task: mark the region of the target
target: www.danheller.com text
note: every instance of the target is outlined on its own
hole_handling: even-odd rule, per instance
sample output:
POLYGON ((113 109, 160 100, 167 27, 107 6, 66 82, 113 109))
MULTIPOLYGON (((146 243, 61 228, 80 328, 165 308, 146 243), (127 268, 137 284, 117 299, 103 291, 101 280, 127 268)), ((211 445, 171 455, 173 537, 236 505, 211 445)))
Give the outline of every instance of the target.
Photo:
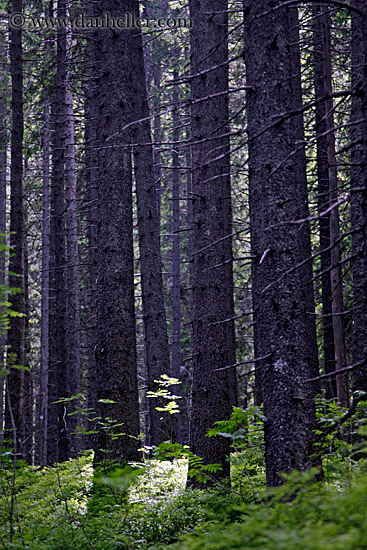
POLYGON ((137 17, 136 13, 126 13, 119 17, 114 17, 107 13, 99 17, 90 17, 86 14, 82 13, 75 17, 45 17, 28 15, 16 12, 9 15, 9 26, 13 28, 45 29, 50 28, 64 28, 85 29, 94 29, 98 28, 115 29, 157 28, 159 29, 190 28, 192 23, 190 18, 182 18, 172 17, 155 19, 142 17, 137 17))

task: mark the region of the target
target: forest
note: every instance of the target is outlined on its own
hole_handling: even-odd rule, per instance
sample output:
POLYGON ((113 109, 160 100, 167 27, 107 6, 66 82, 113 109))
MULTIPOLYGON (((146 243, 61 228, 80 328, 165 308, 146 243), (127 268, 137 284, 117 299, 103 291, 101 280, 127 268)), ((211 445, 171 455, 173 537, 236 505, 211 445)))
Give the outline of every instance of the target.
POLYGON ((367 0, 0 0, 0 550, 202 550, 367 550, 367 0))

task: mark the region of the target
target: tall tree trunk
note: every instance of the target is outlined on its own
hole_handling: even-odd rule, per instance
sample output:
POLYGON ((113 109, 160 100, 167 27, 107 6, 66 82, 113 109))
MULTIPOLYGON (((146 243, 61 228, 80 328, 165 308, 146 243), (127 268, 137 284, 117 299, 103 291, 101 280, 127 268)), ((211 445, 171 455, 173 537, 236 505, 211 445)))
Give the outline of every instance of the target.
MULTIPOLYGON (((75 140, 73 94, 70 79, 70 67, 72 60, 72 41, 71 30, 67 30, 66 42, 68 67, 66 77, 65 133, 65 191, 66 213, 65 217, 67 252, 67 291, 66 295, 67 301, 66 325, 67 329, 66 336, 66 360, 69 391, 69 396, 75 396, 80 393, 81 387, 80 347, 80 311, 79 288, 79 261, 77 207, 77 191, 75 157, 75 140)), ((81 440, 77 433, 77 426, 81 422, 80 414, 74 414, 69 417, 68 426, 70 433, 70 456, 76 457, 81 447, 81 440)), ((81 406, 81 401, 79 397, 70 404, 70 412, 81 406)))
MULTIPOLYGON (((68 406, 66 402, 55 403, 55 401, 69 397, 66 357, 66 330, 67 310, 66 277, 65 193, 64 184, 65 151, 66 77, 67 68, 66 39, 66 29, 60 28, 57 32, 56 83, 54 105, 53 167, 51 193, 51 251, 52 255, 51 272, 51 285, 53 293, 50 303, 50 316, 52 320, 50 327, 51 334, 50 349, 49 386, 49 414, 48 437, 48 463, 62 462, 68 459, 70 455, 70 433, 68 427, 68 406)), ((58 0, 58 17, 66 17, 66 0, 58 0)))
MULTIPOLYGON (((20 292, 13 296, 11 300, 13 309, 24 315, 25 311, 24 294, 24 215, 23 192, 23 162, 22 158, 23 136, 23 73, 22 50, 22 30, 10 28, 10 54, 12 89, 12 119, 11 142, 11 188, 10 211, 10 244, 12 248, 12 253, 9 263, 9 286, 19 288, 20 292)), ((24 370, 11 368, 12 362, 23 367, 24 361, 25 331, 25 317, 10 317, 10 325, 7 338, 8 350, 7 354, 10 371, 6 382, 8 397, 5 418, 5 426, 6 430, 12 430, 11 413, 9 409, 9 402, 11 407, 18 441, 17 449, 22 449, 22 436, 21 431, 24 400, 24 370)), ((11 5, 12 12, 22 12, 22 0, 12 0, 11 5)))
MULTIPOLYGON (((159 225, 160 225, 161 215, 161 206, 162 184, 162 172, 161 167, 162 161, 162 157, 159 144, 161 140, 161 118, 158 113, 154 118, 153 129, 154 147, 153 151, 154 171, 154 175, 156 195, 158 210, 159 225)), ((159 90, 161 81, 161 73, 160 69, 158 65, 153 65, 153 81, 155 90, 159 90)), ((159 112, 159 103, 160 102, 156 101, 156 108, 159 112)))
MULTIPOLYGON (((180 258, 180 185, 179 158, 179 141, 180 137, 179 124, 179 89, 176 84, 173 88, 173 101, 172 122, 173 126, 172 139, 174 143, 172 151, 172 237, 173 242, 172 247, 172 290, 173 294, 172 299, 172 376, 180 381, 181 359, 181 281, 180 258)), ((174 419, 175 429, 175 436, 178 441, 182 441, 179 418, 176 414, 174 419)), ((174 393, 180 396, 180 386, 174 388, 174 393)), ((176 69, 173 73, 173 79, 177 81, 178 75, 176 69)))
POLYGON ((233 313, 233 301, 229 300, 228 291, 232 284, 229 266, 232 260, 230 207, 231 193, 229 170, 228 103, 228 66, 227 35, 228 29, 227 2, 222 0, 191 0, 190 11, 193 24, 191 31, 191 97, 192 101, 191 116, 193 173, 192 178, 193 208, 193 221, 192 285, 193 298, 191 315, 192 329, 193 382, 190 433, 191 450, 202 457, 206 463, 219 463, 223 468, 212 477, 229 477, 229 442, 224 438, 208 438, 206 434, 216 421, 228 419, 232 411, 234 368, 227 368, 234 363, 234 352, 233 332, 229 327, 233 313), (204 102, 199 100, 215 94, 204 102), (204 74, 198 75, 209 69, 213 69, 204 74))
MULTIPOLYGON (((120 461, 138 459, 139 410, 137 382, 134 295, 134 277, 132 201, 132 171, 129 145, 131 140, 130 124, 132 120, 132 103, 134 99, 131 94, 134 68, 132 64, 133 33, 129 30, 117 32, 112 29, 103 29, 98 32, 97 48, 100 58, 99 75, 99 110, 98 133, 100 138, 99 149, 98 237, 98 266, 97 297, 98 321, 96 357, 97 407, 100 416, 115 419, 120 426, 117 430, 127 435, 111 439, 105 430, 100 430, 96 437, 95 461, 99 462, 104 456, 120 461), (102 449, 110 451, 106 456, 102 449)), ((113 17, 123 17, 125 12, 133 12, 136 8, 133 0, 127 0, 122 8, 118 0, 103 0, 98 7, 104 13, 109 13, 113 17)))
MULTIPOLYGON (((301 274, 304 293, 304 301, 306 309, 306 318, 308 335, 309 351, 308 359, 310 371, 313 377, 319 376, 319 364, 316 329, 315 308, 315 300, 313 282, 313 272, 310 225, 308 220, 309 214, 307 168, 306 153, 304 144, 305 140, 303 115, 299 114, 292 117, 295 139, 295 147, 294 162, 299 166, 296 174, 298 181, 299 210, 298 215, 299 219, 305 220, 300 227, 301 255, 300 259, 303 264, 301 268, 301 274)), ((300 46, 298 8, 291 8, 289 12, 289 18, 290 32, 289 37, 291 56, 291 61, 293 69, 292 80, 292 93, 294 109, 300 111, 303 104, 301 77, 300 46)), ((317 395, 321 390, 319 382, 314 381, 314 391, 317 395)))
MULTIPOLYGON (((96 408, 96 366, 95 351, 97 340, 97 302, 96 291, 98 272, 97 233, 98 209, 98 139, 97 130, 98 108, 97 85, 96 38, 96 33, 91 31, 87 34, 87 73, 88 77, 85 110, 86 114, 85 129, 86 184, 86 198, 88 206, 87 215, 88 261, 89 265, 88 274, 87 313, 87 336, 88 374, 88 408, 96 408)), ((91 0, 88 4, 88 17, 94 17, 94 2, 91 0)))
MULTIPOLYGON (((328 264, 330 258, 330 273, 326 272, 330 278, 330 292, 327 284, 325 291, 325 301, 331 298, 331 316, 333 328, 334 346, 334 366, 336 370, 342 369, 345 364, 344 337, 343 332, 343 305, 339 239, 340 233, 338 208, 334 207, 330 212, 329 218, 329 235, 326 230, 322 236, 326 239, 330 237, 331 252, 325 252, 324 263, 328 264)), ((326 135, 320 136, 321 130, 319 126, 317 143, 318 149, 318 174, 322 193, 327 192, 326 197, 319 194, 319 210, 320 202, 323 207, 327 198, 327 206, 335 205, 338 200, 338 191, 337 168, 335 152, 335 140, 333 114, 333 99, 328 99, 318 107, 318 115, 322 117, 320 122, 326 135)), ((318 100, 320 97, 329 96, 332 92, 331 58, 330 41, 330 19, 328 8, 317 4, 313 9, 314 17, 314 33, 315 65, 315 95, 318 100)), ((340 404, 347 406, 347 395, 343 375, 337 375, 336 380, 336 391, 340 404)), ((330 319, 324 316, 324 320, 330 319)), ((330 304, 325 304, 329 308, 330 304)))
POLYGON ((42 199, 42 276, 41 299, 41 349, 40 382, 39 411, 40 417, 38 442, 39 440, 39 462, 41 466, 47 465, 47 440, 48 418, 48 389, 49 377, 48 373, 49 363, 49 307, 50 285, 50 200, 49 196, 50 180, 50 101, 47 96, 44 101, 44 123, 43 146, 43 176, 42 199))
MULTIPOLYGON (((7 77, 5 71, 1 71, 0 76, 0 241, 1 245, 6 245, 6 190, 7 150, 8 139, 7 130, 7 115, 6 92, 7 77)), ((3 438, 4 420, 4 399, 5 379, 5 375, 0 375, 0 445, 3 438)), ((4 370, 6 336, 4 327, 0 327, 0 370, 4 370)), ((5 281, 6 259, 5 250, 0 250, 0 285, 5 285, 5 281)), ((1 50, 5 59, 6 49, 2 45, 1 50)), ((2 300, 6 299, 4 295, 5 290, 2 291, 2 300)), ((1 37, 3 38, 1 30, 1 37)))
POLYGON ((351 218, 353 233, 352 245, 353 249, 353 308, 353 364, 361 364, 354 374, 354 380, 353 389, 367 392, 367 360, 366 353, 367 331, 367 196, 367 48, 367 10, 366 3, 362 0, 353 0, 353 6, 365 11, 363 17, 352 11, 352 85, 353 93, 352 97, 351 128, 352 153, 351 182, 352 197, 351 206, 351 218))
MULTIPOLYGON (((148 391, 155 391, 159 388, 155 382, 161 375, 170 373, 170 362, 162 276, 162 265, 160 251, 160 228, 155 183, 150 127, 143 52, 143 46, 140 32, 136 32, 132 34, 134 78, 132 88, 132 114, 135 120, 140 122, 133 125, 132 133, 137 202, 142 295, 144 334, 145 358, 148 382, 148 391)), ((149 435, 150 445, 157 445, 163 441, 171 438, 171 422, 168 415, 156 410, 156 406, 163 406, 167 403, 151 398, 149 402, 149 435)), ((136 15, 138 14, 138 2, 133 2, 136 15)))
MULTIPOLYGON (((335 360, 334 333, 332 317, 332 295, 330 271, 331 267, 330 238, 330 213, 321 217, 319 223, 320 246, 321 252, 320 259, 322 295, 322 312, 324 369, 326 373, 335 372, 335 360)), ((318 196, 317 195, 319 215, 328 209, 329 201, 328 143, 326 117, 326 102, 321 102, 316 105, 317 166, 318 196)), ((314 56, 314 71, 315 95, 317 99, 325 95, 325 87, 323 32, 323 24, 320 18, 322 7, 316 4, 313 8, 314 21, 313 26, 314 56)), ((326 381, 326 398, 331 399, 337 397, 335 378, 333 377, 326 381)))
POLYGON ((24 404, 23 408, 21 432, 22 436, 22 454, 23 458, 28 464, 32 464, 33 460, 34 448, 33 444, 34 436, 33 394, 34 380, 34 375, 30 370, 30 366, 28 361, 30 350, 30 342, 27 336, 29 333, 29 317, 30 313, 29 300, 29 271, 28 248, 26 240, 24 246, 24 278, 25 318, 25 338, 24 361, 24 366, 25 366, 23 383, 24 387, 24 404))
POLYGON ((281 473, 295 469, 304 470, 312 465, 310 456, 315 416, 312 385, 305 382, 312 374, 310 367, 310 348, 307 309, 303 287, 303 272, 297 267, 303 257, 304 237, 297 226, 289 222, 297 220, 300 213, 299 180, 298 173, 304 169, 293 157, 297 149, 295 121, 291 119, 276 124, 283 114, 294 109, 295 72, 294 55, 289 55, 294 19, 287 6, 273 11, 271 0, 259 3, 255 0, 245 0, 245 56, 248 90, 247 97, 251 239, 252 255, 256 258, 253 263, 253 305, 256 325, 257 351, 262 360, 258 362, 265 417, 265 454, 267 484, 273 487, 282 483, 281 473))

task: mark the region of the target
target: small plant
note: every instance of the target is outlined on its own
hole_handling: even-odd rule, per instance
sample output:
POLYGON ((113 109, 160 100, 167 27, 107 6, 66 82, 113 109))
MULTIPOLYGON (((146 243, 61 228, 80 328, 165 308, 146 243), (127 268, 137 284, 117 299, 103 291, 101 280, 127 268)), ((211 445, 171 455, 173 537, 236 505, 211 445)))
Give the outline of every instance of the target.
POLYGON ((164 373, 159 379, 153 381, 160 387, 156 392, 148 391, 146 395, 149 398, 159 398, 168 400, 168 403, 163 407, 156 407, 156 410, 163 412, 166 412, 171 415, 175 414, 180 412, 178 404, 176 402, 177 399, 181 399, 181 397, 172 393, 170 393, 169 388, 173 386, 176 386, 181 383, 178 379, 170 377, 164 373))

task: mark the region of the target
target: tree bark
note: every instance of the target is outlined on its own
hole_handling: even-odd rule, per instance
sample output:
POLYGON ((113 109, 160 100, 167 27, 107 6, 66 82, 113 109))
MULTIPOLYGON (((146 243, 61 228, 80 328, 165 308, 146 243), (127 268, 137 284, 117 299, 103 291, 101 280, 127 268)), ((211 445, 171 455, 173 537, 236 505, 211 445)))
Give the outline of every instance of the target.
MULTIPOLYGON (((13 414, 15 427, 18 440, 17 445, 18 449, 22 449, 22 418, 24 406, 24 370, 11 368, 11 363, 24 366, 25 329, 24 274, 24 230, 23 177, 23 161, 22 157, 23 143, 23 73, 22 50, 22 30, 10 28, 10 55, 12 90, 12 118, 11 141, 11 187, 10 210, 10 244, 12 248, 12 252, 9 263, 9 286, 21 290, 11 298, 12 308, 23 316, 10 318, 10 324, 7 336, 7 361, 10 371, 7 377, 6 385, 13 414)), ((11 431, 13 427, 9 406, 6 406, 5 417, 5 429, 11 431)), ((12 0, 11 6, 12 12, 22 12, 22 0, 12 0)))
MULTIPOLYGON (((140 121, 133 125, 132 135, 134 156, 134 167, 136 186, 141 276, 144 334, 144 344, 148 391, 155 391, 159 388, 155 382, 163 374, 170 375, 170 362, 165 308, 164 301, 161 258, 160 249, 160 222, 158 213, 153 161, 153 150, 151 144, 151 135, 145 73, 144 67, 143 46, 140 32, 135 32, 132 39, 134 76, 131 97, 134 121, 140 121)), ((171 420, 168 415, 156 410, 156 406, 166 406, 166 401, 153 398, 149 400, 149 445, 156 445, 171 438, 171 420)), ((138 2, 134 2, 134 13, 138 14, 138 2)))
MULTIPOLYGON (((66 361, 69 390, 69 396, 79 395, 81 389, 80 342, 80 310, 79 287, 79 259, 78 236, 77 203, 77 190, 75 156, 75 140, 73 94, 70 79, 70 66, 72 62, 72 41, 71 30, 68 28, 66 39, 66 53, 68 66, 66 74, 65 121, 65 204, 66 208, 65 219, 67 251, 67 266, 66 275, 67 289, 66 296, 67 300, 66 319, 66 361)), ((81 420, 80 414, 73 414, 68 421, 68 428, 70 432, 70 457, 76 457, 82 446, 80 436, 77 435, 77 428, 81 420)), ((77 398, 70 403, 69 411, 74 412, 81 404, 81 399, 77 398)))
MULTIPOLYGON (((66 80, 67 68, 66 29, 57 28, 56 80, 55 93, 53 107, 54 112, 53 167, 51 193, 51 251, 52 255, 51 270, 51 286, 53 290, 50 302, 50 316, 52 320, 50 327, 51 336, 50 345, 49 390, 48 457, 49 463, 66 461, 70 456, 70 432, 68 428, 68 419, 69 406, 66 402, 54 403, 58 400, 69 397, 66 356, 67 308, 66 279, 66 264, 65 195, 64 180, 65 176, 66 104, 66 80)), ((66 0, 58 0, 58 17, 66 17, 66 0)))
POLYGON ((47 441, 48 419, 48 391, 49 377, 48 373, 49 363, 49 307, 50 285, 50 199, 49 195, 50 183, 50 101, 47 96, 44 101, 44 123, 43 146, 43 176, 42 199, 42 271, 41 304, 41 349, 40 382, 39 411, 40 415, 38 440, 39 444, 39 462, 41 466, 47 465, 47 441))
MULTIPOLYGON (((8 136, 7 133, 7 105, 6 96, 7 76, 5 71, 1 71, 0 76, 0 241, 1 245, 6 245, 6 182, 8 136)), ((0 376, 0 445, 4 435, 4 399, 5 379, 5 375, 0 376)), ((0 370, 5 370, 5 354, 6 334, 3 326, 0 331, 0 370)), ((0 250, 0 285, 5 285, 5 281, 6 259, 5 250, 0 250)), ((5 59, 6 50, 3 45, 1 50, 5 59)), ((5 300, 4 289, 2 292, 2 300, 5 300)), ((1 38, 3 38, 1 30, 1 38)))
MULTIPOLYGON (((313 283, 313 271, 310 224, 307 220, 309 216, 307 166, 306 157, 303 114, 298 114, 292 118, 295 140, 295 148, 294 161, 298 167, 296 175, 298 180, 299 211, 298 215, 299 219, 306 220, 300 226, 301 254, 300 260, 304 263, 301 268, 301 273, 306 313, 309 349, 308 359, 310 371, 313 377, 319 376, 319 362, 316 329, 314 288, 313 283)), ((293 107, 296 111, 302 109, 303 101, 301 79, 300 46, 298 7, 289 10, 289 20, 290 30, 289 39, 291 55, 292 71, 292 87, 293 107)), ((321 392, 319 380, 313 383, 315 396, 321 392)))
POLYGON ((353 232, 352 244, 353 260, 353 364, 362 363, 360 368, 355 371, 353 389, 367 392, 367 359, 366 352, 367 330, 367 179, 367 35, 366 27, 367 21, 367 12, 366 3, 361 0, 354 0, 352 4, 365 12, 363 16, 353 12, 352 17, 352 83, 351 140, 352 144, 351 161, 351 189, 352 193, 351 210, 351 220, 353 232))
MULTIPOLYGON (((87 73, 88 77, 87 84, 85 110, 86 114, 85 135, 86 179, 86 199, 88 207, 87 214, 88 260, 89 265, 88 272, 87 313, 87 328, 88 382, 88 408, 95 408, 97 399, 96 394, 97 387, 96 380, 96 362, 95 353, 97 341, 97 299, 96 292, 98 273, 97 233, 98 211, 98 138, 97 131, 98 109, 97 78, 96 37, 96 31, 89 31, 87 37, 87 73)), ((89 17, 95 17, 94 2, 90 1, 87 6, 89 17)), ((90 439, 93 447, 93 435, 90 439)))
MULTIPOLYGON (((322 305, 323 347, 324 369, 326 373, 335 371, 335 360, 334 333, 332 317, 332 295, 330 271, 331 267, 330 240, 330 213, 321 217, 319 221, 320 254, 320 260, 322 295, 322 305)), ((317 190, 318 210, 319 214, 328 209, 329 202, 328 144, 327 139, 326 106, 325 102, 320 102, 316 106, 317 167, 317 176, 318 186, 317 190)), ((315 97, 320 98, 325 94, 324 77, 324 55, 322 22, 320 18, 322 7, 316 4, 313 8, 314 21, 313 25, 314 67, 315 97)), ((326 382, 326 399, 337 398, 335 378, 331 377, 326 382)))
POLYGON ((193 369, 192 402, 190 430, 190 440, 191 450, 203 458, 205 463, 219 463, 223 467, 212 478, 229 477, 229 442, 224 438, 208 438, 206 434, 216 421, 229 419, 234 399, 234 368, 224 368, 235 363, 232 321, 223 324, 226 319, 233 318, 233 302, 228 289, 232 288, 231 273, 232 254, 231 239, 231 193, 229 169, 228 108, 228 67, 227 34, 228 30, 227 1, 191 0, 190 11, 193 24, 191 31, 191 98, 193 102, 191 110, 192 152, 193 171, 192 176, 193 218, 192 288, 193 295, 191 316, 193 369), (204 101, 197 101, 218 92, 224 93, 204 101), (200 73, 212 68, 211 72, 200 73))
MULTIPOLYGON (((173 88, 173 99, 172 122, 173 126, 172 139, 174 143, 172 151, 172 238, 172 324, 172 376, 180 381, 181 359, 181 280, 180 257, 180 184, 179 159, 179 141, 180 137, 179 124, 179 89, 176 84, 173 88)), ((178 415, 176 415, 174 420, 175 426, 175 436, 177 440, 181 442, 180 425, 178 415)), ((174 389, 175 394, 180 395, 180 386, 176 386, 174 389)), ((174 70, 172 79, 177 80, 179 74, 174 70)))
MULTIPOLYGON (((97 50, 101 60, 98 68, 99 90, 99 118, 98 122, 99 148, 98 236, 97 312, 98 317, 96 357, 97 409, 99 416, 114 418, 119 425, 117 432, 127 434, 115 439, 109 438, 105 430, 100 430, 96 437, 95 462, 105 457, 119 461, 128 460, 138 460, 139 409, 137 384, 134 297, 134 276, 132 202, 132 171, 130 149, 131 137, 130 126, 126 127, 132 120, 132 98, 130 90, 133 84, 132 48, 133 34, 130 30, 119 32, 112 29, 98 30, 97 50)), ((125 1, 123 9, 117 0, 103 0, 98 7, 102 13, 109 13, 113 17, 123 17, 125 12, 133 12, 136 4, 131 0, 125 1)))
POLYGON ((265 455, 267 484, 273 487, 282 483, 281 473, 295 469, 304 470, 312 466, 310 457, 315 419, 312 385, 305 382, 312 374, 310 367, 309 325, 304 291, 302 270, 297 268, 303 255, 304 236, 297 225, 288 222, 297 220, 300 214, 299 171, 304 169, 293 159, 297 146, 296 141, 299 130, 295 132, 295 120, 289 119, 277 124, 282 115, 294 108, 294 79, 298 77, 293 55, 289 55, 294 17, 287 6, 273 11, 271 0, 259 3, 255 0, 245 0, 245 55, 248 89, 247 97, 251 239, 252 254, 255 258, 252 270, 254 319, 256 324, 257 352, 264 360, 257 362, 265 415, 265 455))
MULTIPOLYGON (((330 292, 327 284, 325 290, 325 301, 332 301, 327 305, 327 312, 331 308, 331 315, 334 343, 334 370, 341 370, 345 364, 345 356, 342 312, 343 306, 339 238, 340 234, 339 223, 339 208, 334 207, 327 218, 329 222, 329 234, 327 234, 327 227, 323 236, 327 245, 327 238, 330 237, 331 252, 325 252, 324 264, 330 263, 330 271, 326 272, 330 279, 330 292)), ((325 205, 325 198, 328 207, 334 205, 338 199, 338 189, 337 168, 335 152, 335 140, 333 114, 333 102, 331 98, 318 106, 318 114, 321 118, 320 122, 326 135, 320 136, 321 128, 317 137, 318 157, 318 173, 322 194, 319 198, 319 209, 325 205), (326 197, 322 193, 327 193, 326 197)), ((319 64, 315 66, 315 93, 316 99, 332 93, 331 57, 330 44, 330 19, 328 8, 317 4, 313 9, 314 19, 314 39, 315 61, 319 64)), ((336 392, 340 405, 347 406, 348 400, 343 375, 337 375, 336 380, 336 392)), ((324 322, 330 319, 324 316, 324 322)), ((332 386, 329 393, 333 390, 332 386)))

